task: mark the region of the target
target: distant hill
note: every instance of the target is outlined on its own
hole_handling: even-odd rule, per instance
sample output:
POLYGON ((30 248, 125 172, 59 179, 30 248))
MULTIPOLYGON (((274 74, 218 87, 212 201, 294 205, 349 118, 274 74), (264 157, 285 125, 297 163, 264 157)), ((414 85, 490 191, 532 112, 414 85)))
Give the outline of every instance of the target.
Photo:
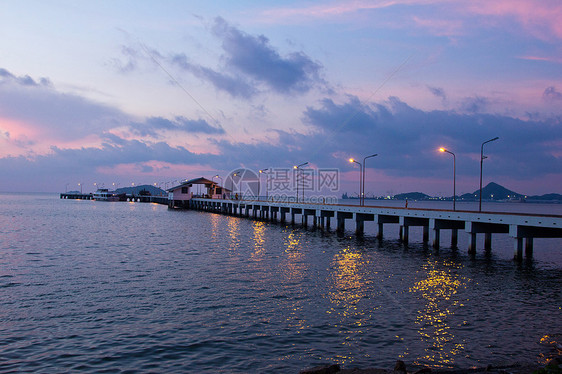
POLYGON ((125 187, 116 189, 115 192, 119 194, 136 195, 136 196, 147 193, 153 196, 167 195, 167 192, 157 187, 150 185, 138 185, 140 186, 129 187, 125 187), (147 192, 140 192, 145 191, 147 192))
MULTIPOLYGON (((492 182, 482 188, 482 200, 513 200, 525 198, 525 195, 523 195, 508 189, 496 183, 492 182)), ((469 193, 461 195, 460 198, 464 200, 478 200, 480 192, 481 191, 477 190, 471 194, 469 193)))
POLYGON ((550 193, 550 194, 530 196, 526 197, 528 201, 562 201, 562 195, 560 194, 554 193, 550 193))
MULTIPOLYGON (((518 201, 516 200, 535 202, 562 202, 562 194, 552 193, 539 196, 530 196, 518 193, 508 189, 496 183, 492 182, 482 188, 482 196, 483 200, 492 201, 518 201)), ((393 199, 402 200, 433 200, 435 198, 420 192, 412 192, 408 193, 402 193, 393 196, 393 199)), ((467 193, 457 197, 457 200, 474 201, 479 200, 479 190, 477 190, 472 193, 467 193)), ((443 199, 452 200, 452 196, 443 199)), ((345 199, 348 196, 344 196, 345 199)))
POLYGON ((412 192, 408 193, 405 193, 394 195, 394 199, 401 200, 407 200, 405 199, 414 200, 425 200, 430 198, 430 196, 420 192, 412 192))

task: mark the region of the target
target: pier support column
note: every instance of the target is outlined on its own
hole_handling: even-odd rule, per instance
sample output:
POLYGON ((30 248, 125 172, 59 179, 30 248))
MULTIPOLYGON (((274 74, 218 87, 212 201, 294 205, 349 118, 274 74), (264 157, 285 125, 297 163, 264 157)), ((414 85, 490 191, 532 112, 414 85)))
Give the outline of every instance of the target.
POLYGON ((525 241, 525 255, 527 258, 531 258, 533 254, 533 237, 527 237, 525 241))
POLYGON ((515 237, 514 240, 514 259, 518 261, 521 261, 523 257, 523 238, 521 237, 515 237))
POLYGON ((429 237, 429 226, 423 226, 423 239, 422 237, 423 243, 428 243, 429 237))
POLYGON ((295 213, 293 212, 291 212, 291 224, 294 225, 295 225, 295 213))
POLYGON ((378 225, 378 229, 377 236, 375 236, 379 239, 382 239, 383 237, 383 226, 384 226, 382 222, 379 222, 378 225))
POLYGON ((342 234, 345 230, 345 219, 352 219, 354 218, 354 214, 350 212, 337 212, 337 231, 342 234))
POLYGON ((364 233, 364 220, 357 218, 356 221, 356 230, 355 232, 357 236, 362 236, 364 233))
POLYGON ((453 248, 457 248, 458 242, 458 229, 452 229, 451 236, 451 247, 453 248))
POLYGON ((432 240, 432 247, 435 249, 439 249, 440 245, 440 229, 436 228, 434 228, 429 232, 431 232, 432 240))
POLYGON ((331 219, 328 215, 328 217, 326 217, 326 229, 329 230, 330 230, 331 223, 331 219))
POLYGON ((520 226, 516 225, 509 225, 509 235, 514 238, 514 259, 517 261, 521 261, 523 258, 523 239, 525 232, 524 228, 520 226))
POLYGON ((492 233, 487 232, 489 233, 485 233, 485 240, 484 247, 486 251, 490 251, 492 246, 491 244, 492 242, 492 233))
POLYGON ((470 232, 469 235, 468 254, 475 254, 476 252, 476 241, 477 237, 475 232, 470 232))
POLYGON ((342 233, 345 231, 345 219, 342 217, 337 217, 337 232, 342 233))
POLYGON ((407 245, 409 241, 409 226, 404 225, 406 226, 401 226, 401 231, 402 239, 403 243, 407 245))

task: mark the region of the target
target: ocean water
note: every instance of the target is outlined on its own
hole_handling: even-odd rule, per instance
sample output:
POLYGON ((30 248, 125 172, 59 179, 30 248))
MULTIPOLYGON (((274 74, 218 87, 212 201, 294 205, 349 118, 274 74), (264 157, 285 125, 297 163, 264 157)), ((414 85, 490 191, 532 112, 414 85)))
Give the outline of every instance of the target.
POLYGON ((422 366, 460 368, 510 362, 543 363, 553 350, 544 342, 559 339, 562 332, 562 248, 560 239, 535 239, 535 257, 519 263, 513 261, 513 242, 505 235, 494 235, 492 252, 480 251, 473 257, 466 253, 465 237, 459 235, 459 249, 447 248, 445 234, 439 252, 421 244, 421 231, 411 230, 408 247, 398 241, 397 229, 390 225, 382 241, 375 239, 367 222, 365 238, 357 238, 350 232, 344 235, 203 212, 171 210, 156 204, 62 200, 51 194, 0 194, 0 372, 106 372, 291 373, 323 363, 338 363, 345 367, 392 367, 397 359, 403 359, 409 367, 422 366))

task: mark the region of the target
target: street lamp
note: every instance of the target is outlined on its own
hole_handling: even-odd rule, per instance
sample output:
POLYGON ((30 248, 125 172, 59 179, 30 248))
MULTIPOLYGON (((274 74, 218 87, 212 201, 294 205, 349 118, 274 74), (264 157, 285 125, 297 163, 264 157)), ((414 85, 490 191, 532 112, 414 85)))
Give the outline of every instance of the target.
POLYGON ((359 162, 352 158, 350 158, 349 161, 351 163, 356 163, 358 164, 360 168, 359 185, 359 202, 361 206, 362 204, 362 194, 363 196, 362 183, 363 165, 359 162))
MULTIPOLYGON (((297 189, 296 198, 298 204, 298 184, 299 186, 298 179, 298 171, 301 169, 299 168, 308 164, 308 162, 306 162, 299 165, 296 165, 293 167, 296 171, 297 169, 297 189)), ((303 201, 304 203, 304 181, 303 183, 303 189, 302 193, 303 201)))
MULTIPOLYGON (((258 188, 258 201, 259 199, 259 195, 261 191, 261 174, 270 169, 267 168, 265 169, 263 169, 259 170, 259 175, 258 188)), ((267 182, 267 178, 266 180, 266 202, 268 199, 268 193, 267 182)))
POLYGON ((481 152, 480 171, 480 179, 479 198, 479 212, 481 212, 482 198, 482 178, 483 160, 488 157, 483 156, 483 148, 484 144, 495 141, 499 139, 499 136, 494 138, 486 141, 482 143, 481 148, 481 152))
POLYGON ((239 173, 235 172, 232 174, 231 181, 231 199, 232 197, 232 193, 234 189, 234 177, 238 176, 238 174, 239 173))
POLYGON ((366 165, 366 159, 378 156, 378 154, 373 154, 364 158, 363 164, 362 181, 362 201, 363 201, 362 205, 365 205, 364 201, 365 197, 365 183, 366 165))
POLYGON ((454 153, 442 147, 438 149, 440 150, 439 151, 443 153, 448 153, 452 155, 453 156, 454 164, 453 187, 454 191, 453 196, 453 211, 457 210, 456 209, 456 157, 454 153))
MULTIPOLYGON (((221 183, 221 187, 223 183, 223 180, 222 179, 218 174, 214 176, 213 175, 212 180, 215 178, 216 178, 220 179, 221 183)), ((215 194, 216 192, 216 186, 215 188, 215 194)))

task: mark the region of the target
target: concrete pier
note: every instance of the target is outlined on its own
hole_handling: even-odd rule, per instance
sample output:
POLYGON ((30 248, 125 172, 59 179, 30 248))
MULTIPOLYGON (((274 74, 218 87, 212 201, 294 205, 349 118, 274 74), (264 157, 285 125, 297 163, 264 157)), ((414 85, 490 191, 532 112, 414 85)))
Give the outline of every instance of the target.
POLYGON ((423 228, 423 243, 430 241, 433 248, 440 248, 441 230, 451 230, 451 247, 456 249, 458 242, 458 230, 464 230, 469 236, 468 253, 476 253, 477 235, 484 234, 484 250, 488 251, 492 250, 492 234, 507 234, 514 239, 514 258, 522 260, 524 248, 526 256, 532 256, 534 238, 562 238, 562 216, 509 213, 438 210, 433 209, 397 208, 370 206, 339 205, 262 201, 253 201, 223 200, 195 198, 189 201, 189 208, 231 214, 242 211, 245 206, 247 217, 250 207, 253 212, 253 217, 257 219, 272 219, 279 212, 281 222, 285 222, 287 213, 291 215, 291 224, 295 224, 295 216, 300 216, 303 225, 308 227, 309 217, 313 228, 330 228, 330 218, 336 218, 336 232, 344 233, 347 220, 354 220, 356 235, 363 235, 366 223, 372 222, 378 226, 377 237, 382 238, 385 224, 398 224, 400 228, 400 240, 407 245, 410 239, 410 227, 418 226, 423 228), (326 218, 326 227, 323 223, 326 218))

